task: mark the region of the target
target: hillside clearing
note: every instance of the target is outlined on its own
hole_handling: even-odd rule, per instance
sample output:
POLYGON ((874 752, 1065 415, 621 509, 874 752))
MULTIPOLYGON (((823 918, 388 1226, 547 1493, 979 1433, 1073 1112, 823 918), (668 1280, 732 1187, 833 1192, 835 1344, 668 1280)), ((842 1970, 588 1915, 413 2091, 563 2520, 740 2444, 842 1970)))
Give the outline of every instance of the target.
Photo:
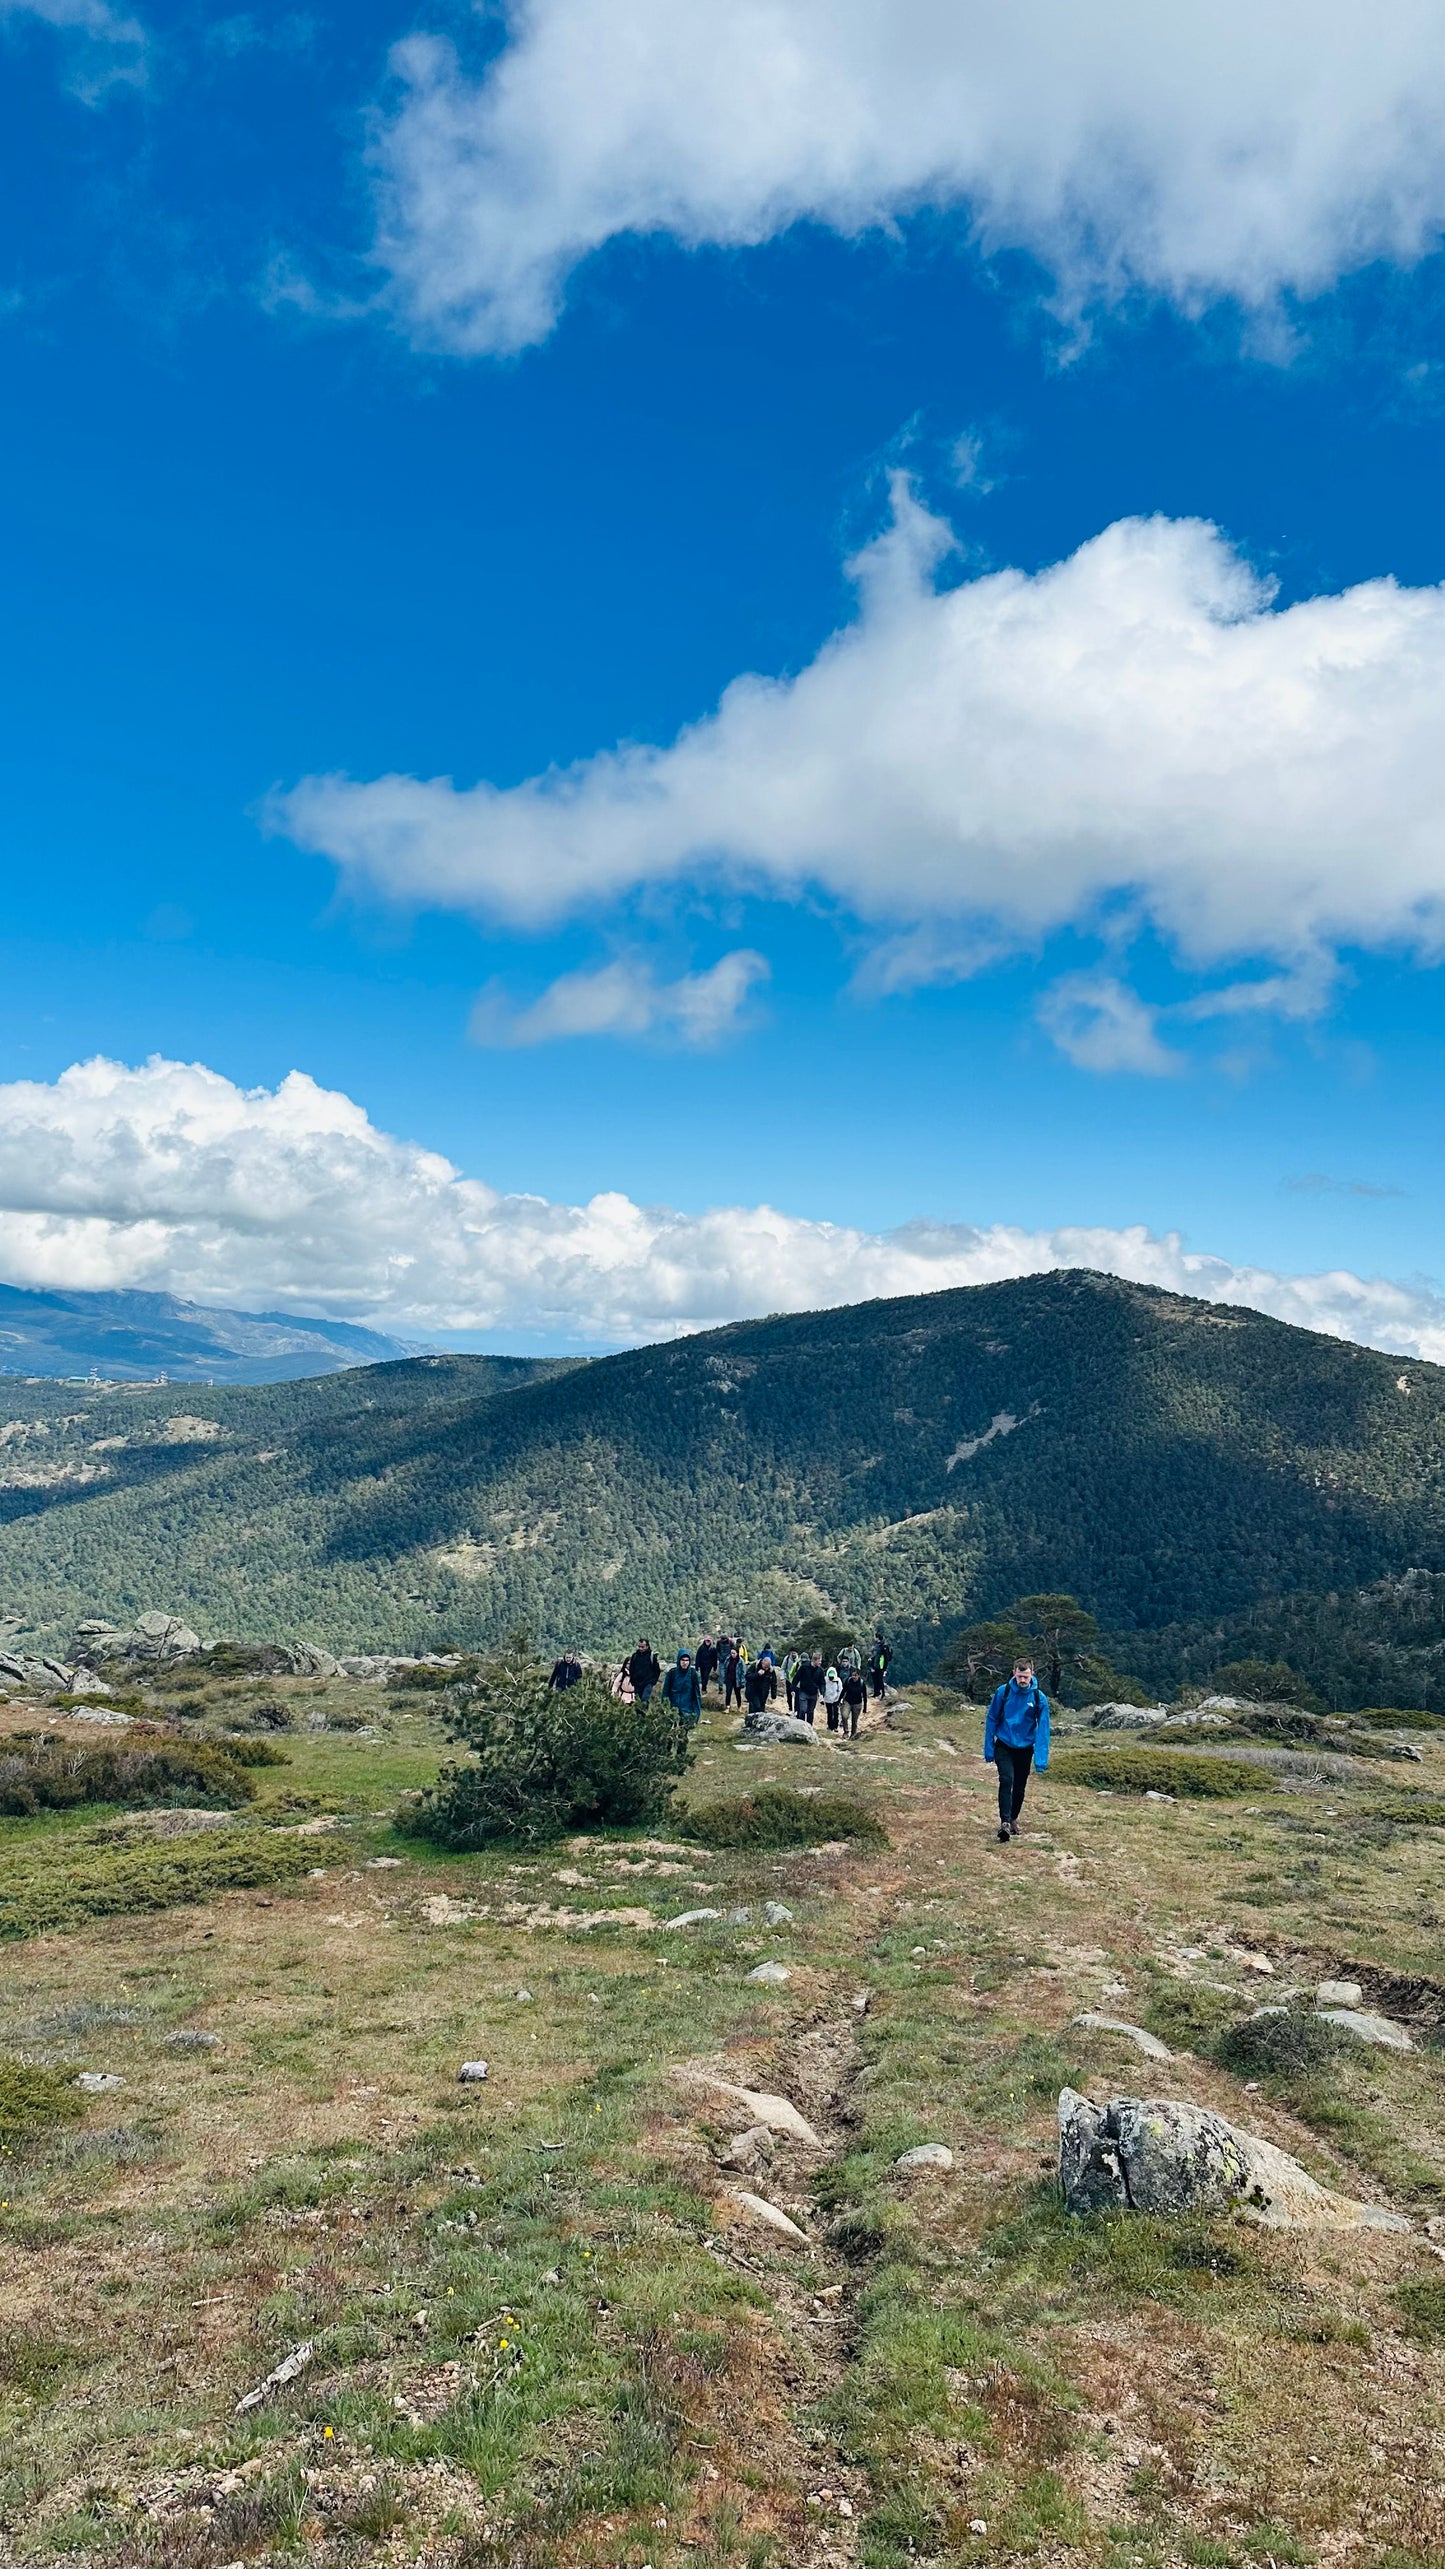
MULTIPOLYGON (((1438 2446, 1445 2378, 1445 2278, 1422 2224, 1445 2206, 1437 1833, 1371 1820, 1379 1775, 1286 1794, 1261 1770, 1252 1801, 1149 1803, 1043 1779, 1020 1842, 994 1843, 990 1784, 954 1703, 928 1697, 827 1762, 827 1789, 866 1787, 890 1843, 759 1850, 616 1832, 529 1856, 441 1857, 389 1828, 395 1800, 441 1753, 425 1712, 382 1712, 373 1689, 371 1731, 297 1732, 237 1829, 277 1838, 302 1798, 319 1804, 304 1872, 151 1913, 93 1920, 7 1947, 0 2052, 35 2069, 102 2072, 124 2082, 14 2145, 3 2167, 0 2419, 6 2540, 15 2560, 194 2569, 282 2559, 673 2569, 975 2561, 1424 2564, 1445 2548, 1438 2446), (1265 2233, 1234 2222, 1064 2219, 1053 2182, 1055 2105, 1061 2084, 1207 2104, 1293 2152, 1324 2182, 1410 2213, 1413 2235, 1265 2233), (1248 2088, 1207 2055, 1221 2027, 1327 1976, 1353 1980, 1416 2035, 1411 2053, 1347 2050, 1248 2088), (680 2067, 788 2098, 819 2137, 735 2145, 748 2115, 680 2067), (1152 2026, 1175 2055, 1164 2064, 1072 2019, 1088 2011, 1152 2026), (240 2416, 235 2403, 307 2343, 297 2376, 240 2416), (894 2171, 903 2150, 943 2142, 953 2170, 894 2171), (776 2234, 743 2197, 784 2212, 805 2239, 776 2234), (700 1905, 722 1915, 664 1935, 661 1922, 700 1905), (792 1974, 778 1987, 746 1981, 769 1958, 792 1974)), ((708 1713, 687 1791, 706 1802, 816 1778, 789 1750, 735 1754, 732 1723, 708 1713)), ((95 1819, 45 1814, 0 1825, 27 1874, 45 1850, 93 1863, 95 1819)), ((1427 1739, 1422 1788, 1445 1791, 1445 1749, 1427 1739)))

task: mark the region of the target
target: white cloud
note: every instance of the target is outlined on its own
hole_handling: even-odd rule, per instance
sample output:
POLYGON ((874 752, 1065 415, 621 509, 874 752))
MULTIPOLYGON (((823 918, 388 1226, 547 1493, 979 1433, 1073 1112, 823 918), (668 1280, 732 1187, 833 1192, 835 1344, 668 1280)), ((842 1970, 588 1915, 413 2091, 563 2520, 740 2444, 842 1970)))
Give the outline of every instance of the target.
POLYGON ((469 76, 449 41, 418 33, 393 51, 402 100, 377 131, 381 260, 400 311, 418 337, 465 350, 507 351, 542 338, 555 321, 570 269, 617 234, 667 233, 686 245, 758 243, 810 218, 852 237, 923 208, 955 209, 982 246, 1034 252, 1074 304, 1144 286, 1192 310, 1222 295, 1260 306, 1286 288, 1312 292, 1376 258, 1411 262, 1434 245, 1445 217, 1445 22, 1434 0, 1280 0, 1175 9, 1104 0, 802 0, 515 0, 508 42, 479 79, 469 76))
POLYGON ((140 85, 145 79, 146 31, 137 19, 122 15, 103 0, 0 0, 0 24, 37 20, 76 40, 68 86, 88 103, 95 103, 118 83, 140 85))
POLYGON ((1183 1066, 1183 1057, 1165 1045, 1157 1032, 1159 1011, 1147 1005, 1128 987, 1107 974, 1082 972, 1065 976, 1044 993, 1037 1010, 1038 1019, 1059 1049, 1077 1066, 1096 1072, 1131 1072, 1154 1076, 1175 1075, 1183 1066))
POLYGON ((360 890, 537 925, 656 883, 708 876, 791 896, 816 885, 860 919, 894 925, 955 921, 1022 948, 1067 924, 1145 918, 1193 966, 1256 955, 1280 961, 1305 990, 1322 988, 1330 948, 1349 942, 1439 954, 1445 936, 1445 592, 1380 579, 1283 609, 1216 528, 1198 521, 1123 520, 1036 576, 1010 569, 939 587, 951 537, 896 478, 893 525, 855 561, 860 611, 794 679, 738 678, 716 710, 666 747, 627 745, 506 789, 392 775, 373 782, 314 776, 271 802, 270 823, 335 860, 360 890))
POLYGON ((663 1034, 694 1048, 709 1046, 737 1028, 755 987, 770 976, 766 958, 749 949, 727 954, 706 971, 661 984, 644 961, 617 960, 598 969, 561 975, 528 1008, 516 1009, 501 983, 493 982, 479 993, 468 1028, 473 1040, 488 1046, 523 1047, 565 1038, 605 1035, 624 1038, 663 1034))
POLYGON ((885 1235, 792 1216, 763 1205, 684 1213, 605 1191, 579 1207, 497 1192, 433 1153, 379 1131, 356 1103, 294 1072, 274 1091, 240 1089, 205 1067, 154 1060, 137 1069, 97 1059, 71 1068, 54 1083, 0 1085, 0 1276, 33 1287, 163 1289, 218 1304, 372 1320, 394 1328, 435 1332, 533 1329, 588 1345, 665 1337, 738 1317, 977 1283, 1064 1266, 1088 1266, 1214 1300, 1239 1302, 1306 1326, 1437 1361, 1445 1359, 1445 1299, 1429 1290, 1339 1272, 1296 1277, 1230 1264, 1138 1227, 1038 1230, 915 1222, 885 1235))

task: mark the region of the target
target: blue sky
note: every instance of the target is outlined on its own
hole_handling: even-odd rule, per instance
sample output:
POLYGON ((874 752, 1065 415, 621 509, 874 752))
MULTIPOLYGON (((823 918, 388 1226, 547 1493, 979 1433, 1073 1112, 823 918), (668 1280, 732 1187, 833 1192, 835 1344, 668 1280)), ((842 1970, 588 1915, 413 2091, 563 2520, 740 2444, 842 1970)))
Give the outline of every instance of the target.
MULTIPOLYGON (((1192 1282, 1413 1350, 1442 1353, 1441 1250, 1440 735, 1444 189, 1434 147, 1402 128, 1386 171, 1395 212, 1361 254, 1358 210, 1384 183, 1351 140, 1349 43, 1339 37, 1336 161, 1284 170, 1243 248, 1226 197, 1169 190, 1188 151, 1229 159, 1228 115, 1185 76, 1167 111, 1100 9, 1101 55, 1156 167, 1151 228, 1096 176, 1086 132, 1064 177, 1088 203, 1087 252, 1058 212, 1057 141, 1028 73, 946 186, 918 103, 920 169, 815 181, 807 136, 782 134, 762 178, 736 171, 670 53, 692 12, 670 12, 643 101, 568 102, 559 72, 628 12, 651 43, 649 0, 545 0, 528 29, 447 7, 223 10, 51 0, 6 12, 0 57, 0 510, 10 609, 0 633, 6 863, 0 1261, 12 1282, 161 1284, 215 1299, 377 1318, 471 1344, 592 1344, 920 1279, 880 1242, 910 1222, 955 1228, 929 1249, 940 1284, 1052 1258, 1060 1234, 1093 1233, 1095 1258, 1189 1284, 1177 1251, 1108 1246, 1139 1227, 1214 1260, 1192 1282), (380 1265, 334 1216, 333 1114, 227 1103, 295 1072, 354 1103, 388 1176, 380 1265), (476 1256, 419 1209, 416 1144, 486 1189, 553 1209, 476 1256), (1059 608, 1050 572, 1124 520, 1211 521, 1214 551, 1166 532, 1142 609, 1136 569, 1108 554, 1059 608), (704 731, 699 772, 669 746, 749 672, 786 682, 759 732, 704 731), (204 1091, 109 1083, 72 1112, 62 1075, 97 1055, 132 1072, 154 1055, 215 1075, 204 1091), (897 524, 913 544, 902 609, 861 605, 846 566, 897 524), (570 1218, 599 1194, 669 1211, 626 1255, 570 1218), (647 822, 595 762, 622 741, 648 745, 647 822), (548 196, 524 155, 523 80, 548 123, 548 196), (1237 608, 1194 597, 1232 561, 1266 584, 1237 608), (987 583, 1025 574, 1026 648, 987 583), (829 636, 855 638, 847 700, 828 697, 829 636), (1182 644, 1159 686, 1141 613, 1182 644), (492 153, 480 212, 457 130, 492 153), (1387 578, 1405 601, 1356 611, 1344 593, 1387 578), (612 118, 627 184, 592 164, 612 118), (583 761, 569 801, 527 783, 583 761), (420 780, 398 823, 376 780, 420 780), (322 801, 275 801, 333 774, 352 781, 322 801), (420 28, 459 56, 394 56, 420 28), (933 606, 955 590, 970 621, 947 633, 933 606), (1388 1292, 1307 1286, 1335 1268, 1388 1292), (1287 612, 1323 600, 1322 641, 1287 612)), ((796 1, 827 78, 868 73, 868 0, 816 17, 796 1)), ((1429 99, 1441 49, 1403 7, 1382 22, 1401 97, 1429 99)), ((925 103, 937 30, 922 0, 891 21, 925 103)))

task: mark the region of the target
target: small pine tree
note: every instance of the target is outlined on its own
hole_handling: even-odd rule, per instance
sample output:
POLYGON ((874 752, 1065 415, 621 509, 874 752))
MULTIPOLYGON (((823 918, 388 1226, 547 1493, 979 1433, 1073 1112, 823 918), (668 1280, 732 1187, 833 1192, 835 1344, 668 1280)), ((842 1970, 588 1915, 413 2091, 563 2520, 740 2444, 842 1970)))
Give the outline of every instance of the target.
POLYGON ((599 1671, 590 1670, 564 1691, 551 1688, 547 1665, 537 1658, 526 1635, 515 1635, 444 1716, 448 1735, 472 1751, 472 1762, 448 1765, 399 1825, 458 1852, 503 1842, 524 1846, 548 1843, 574 1828, 645 1824, 659 1819, 688 1760, 688 1734, 660 1693, 647 1704, 619 1700, 599 1671))

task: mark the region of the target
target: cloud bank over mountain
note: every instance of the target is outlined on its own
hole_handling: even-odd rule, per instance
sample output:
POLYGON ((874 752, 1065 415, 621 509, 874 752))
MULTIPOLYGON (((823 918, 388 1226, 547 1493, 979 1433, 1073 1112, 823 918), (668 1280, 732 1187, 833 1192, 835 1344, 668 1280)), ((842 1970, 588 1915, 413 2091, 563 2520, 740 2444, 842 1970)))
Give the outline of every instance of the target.
POLYGON ((1226 0, 1211 10, 1143 9, 1132 0, 1100 0, 1087 11, 1046 0, 755 0, 719 10, 703 0, 529 0, 510 11, 507 42, 478 73, 445 37, 418 32, 393 50, 400 99, 380 122, 375 151, 381 205, 377 253, 399 315, 420 340, 470 352, 509 352, 547 336, 575 266, 612 237, 663 233, 686 245, 753 245, 809 220, 854 237, 927 209, 955 216, 963 240, 1033 254, 1074 309, 1143 289, 1192 312, 1224 296, 1258 308, 1287 290, 1309 296, 1375 259, 1411 263, 1436 245, 1445 216, 1445 21, 1428 0, 1385 0, 1367 13, 1340 0, 1279 0, 1269 11, 1226 0))
POLYGON ((270 803, 270 824, 334 860, 358 891, 539 928, 664 883, 730 883, 792 897, 815 889, 865 923, 969 923, 975 954, 1030 948, 1054 930, 1147 923, 1194 969, 1269 958, 1285 975, 1214 997, 1211 1008, 1320 1005, 1340 946, 1396 947, 1433 960, 1445 946, 1445 591, 1379 579, 1283 608, 1216 527, 1198 520, 1125 519, 1037 575, 1010 569, 944 584, 952 533, 896 477, 892 524, 853 562, 860 611, 794 678, 738 677, 712 713, 665 747, 626 745, 508 788, 438 779, 312 776, 270 803))
POLYGON ((357 1103, 295 1071, 274 1089, 243 1090, 204 1066, 155 1059, 136 1069, 98 1058, 71 1068, 53 1082, 0 1085, 0 1276, 20 1287, 163 1289, 203 1303, 352 1318, 411 1333, 527 1331, 586 1347, 665 1337, 736 1318, 989 1281, 1066 1266, 1088 1266, 1209 1299, 1236 1302, 1370 1345, 1445 1362, 1445 1299, 1428 1289, 1340 1272, 1297 1277, 1233 1265, 1137 1226, 1043 1229, 916 1222, 884 1234, 800 1218, 764 1205, 680 1212, 604 1191, 582 1206, 499 1193, 434 1153, 377 1129, 357 1103))

